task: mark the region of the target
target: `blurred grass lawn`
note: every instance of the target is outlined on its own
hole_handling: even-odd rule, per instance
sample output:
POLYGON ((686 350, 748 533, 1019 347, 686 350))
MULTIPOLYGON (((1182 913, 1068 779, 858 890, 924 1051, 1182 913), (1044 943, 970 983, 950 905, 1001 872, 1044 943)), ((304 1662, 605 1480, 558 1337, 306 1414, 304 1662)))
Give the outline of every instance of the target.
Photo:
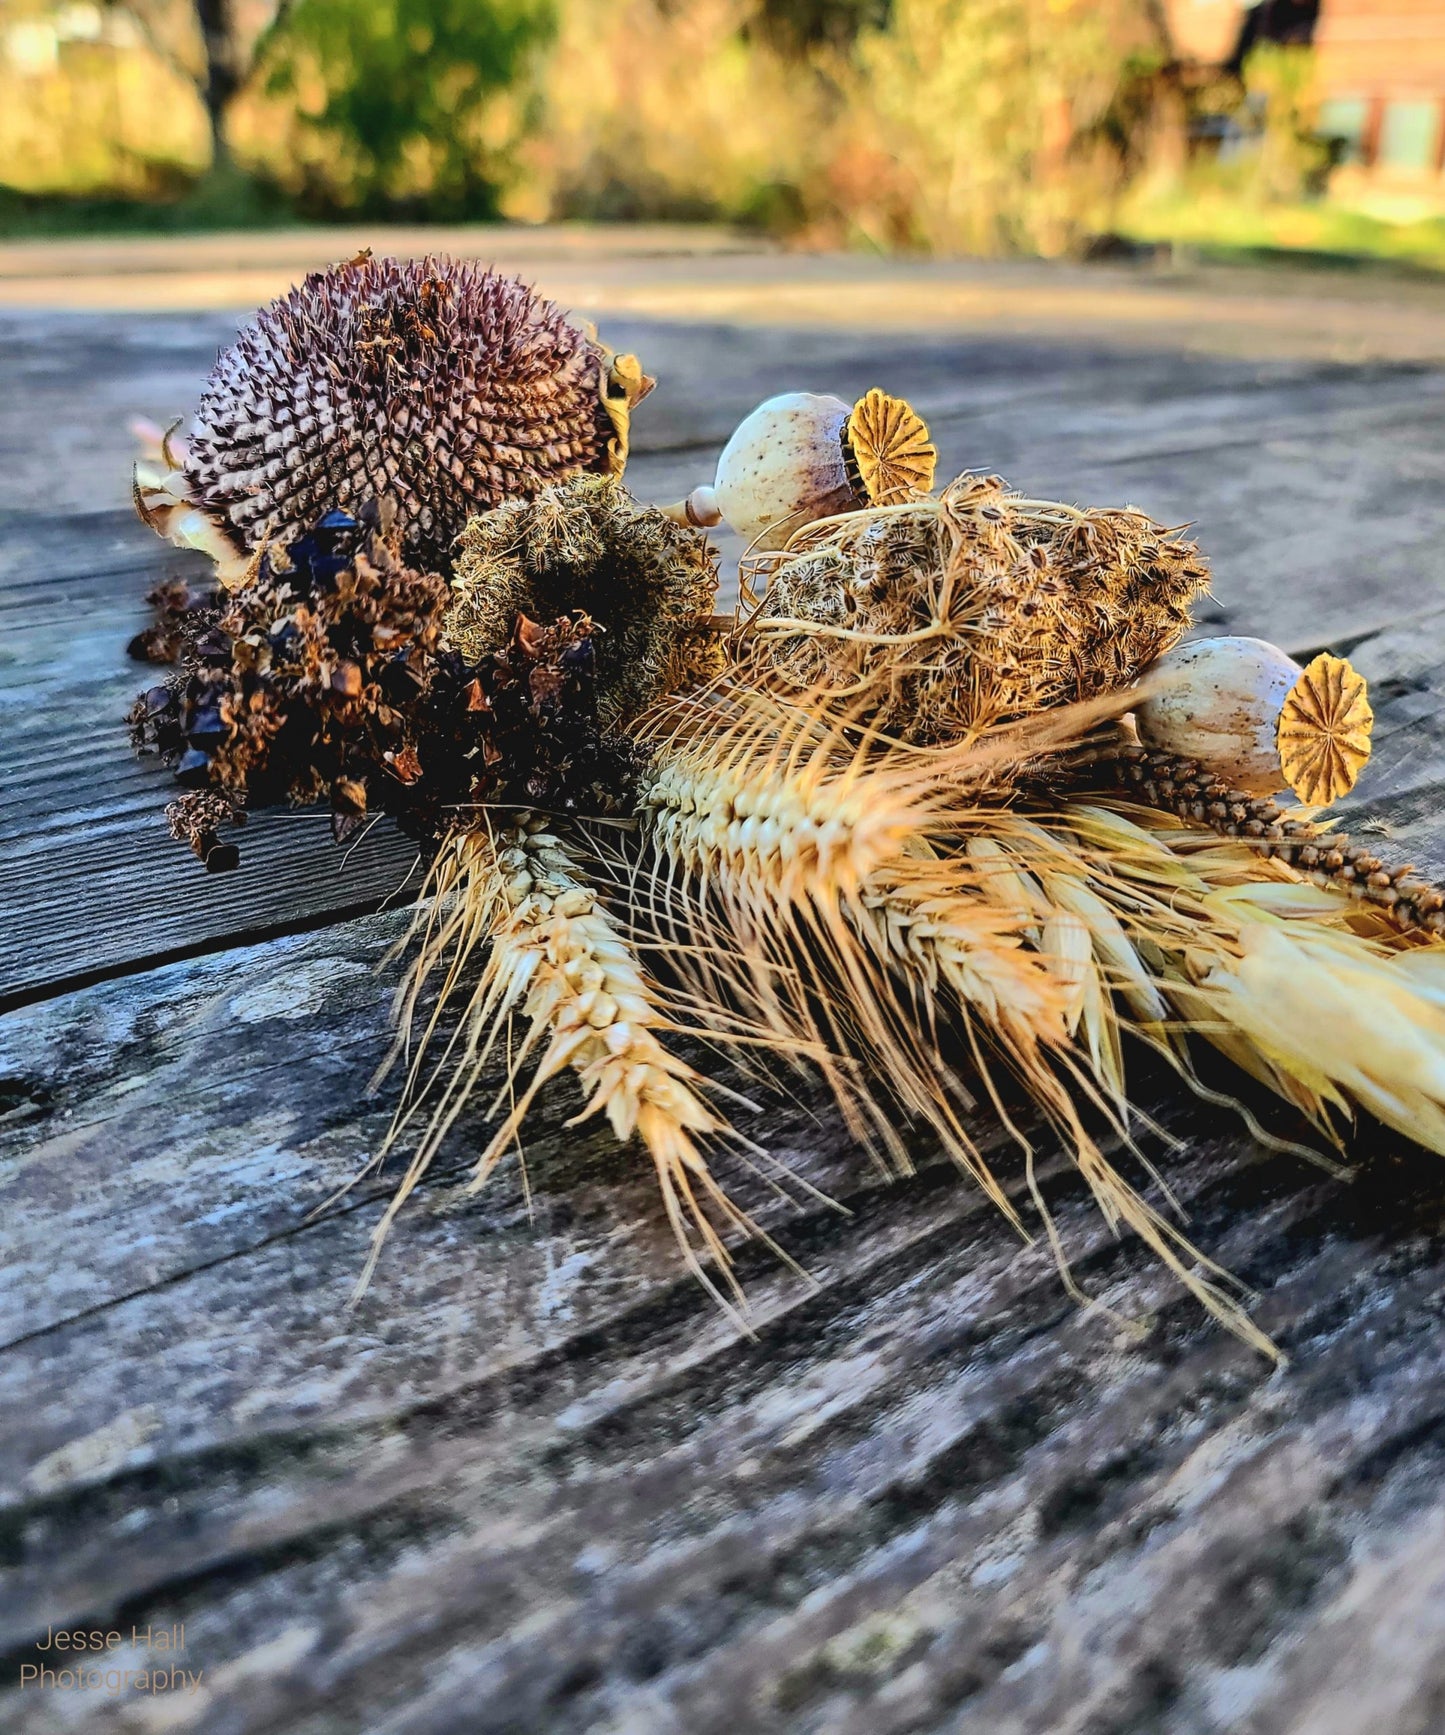
POLYGON ((1424 217, 1409 221, 1390 221, 1323 200, 1309 203, 1268 205, 1224 192, 1197 191, 1185 196, 1127 203, 1120 212, 1119 233, 1141 244, 1167 244, 1192 249, 1205 257, 1226 261, 1267 260, 1284 255, 1299 263, 1308 260, 1377 262, 1435 271, 1445 270, 1445 217, 1424 217))

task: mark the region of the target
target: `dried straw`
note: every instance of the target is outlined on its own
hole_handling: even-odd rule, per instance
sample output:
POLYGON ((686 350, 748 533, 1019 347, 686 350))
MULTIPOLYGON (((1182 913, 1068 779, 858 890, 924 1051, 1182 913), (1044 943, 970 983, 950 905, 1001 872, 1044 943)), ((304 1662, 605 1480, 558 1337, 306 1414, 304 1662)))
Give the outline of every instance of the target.
MULTIPOLYGON (((947 789, 970 781, 961 762, 988 744, 941 756, 886 750, 757 694, 714 712, 702 702, 690 708, 691 727, 662 740, 642 790, 642 830, 659 863, 634 870, 662 888, 651 906, 655 943, 669 948, 704 1021, 725 1029, 746 1012, 784 1055, 804 1048, 823 1073, 856 1135, 892 1168, 911 1168, 906 1128, 921 1122, 1019 1228, 1017 1210, 969 1128, 977 1103, 957 1067, 962 1058, 1022 1148, 1031 1178, 1033 1153, 992 1076, 1000 1065, 1015 1076, 1068 1147, 1110 1221, 1131 1226, 1220 1319, 1260 1348, 1270 1348, 1211 1266, 1117 1171, 1080 1120, 1079 1097, 1122 1121, 1122 1071, 1112 993, 1118 988, 1159 1021, 1168 1008, 1112 913, 1089 890, 1068 849, 1038 830, 1044 848, 1012 880, 1035 889, 1009 900, 986 842, 990 825, 1015 823, 1005 808, 979 808, 969 820, 946 801, 947 789), (1070 1036, 1084 1019, 1095 1052, 1110 1057, 1098 1091, 1070 1036), (964 1054, 952 1057, 947 1031, 957 1018, 964 1054), (974 847, 950 847, 971 826, 974 847)), ((1064 1266, 1046 1207, 1033 1195, 1064 1266)))
POLYGON ((712 1175, 698 1145, 730 1136, 728 1125, 699 1095, 695 1070, 667 1050, 661 1038, 676 1026, 663 1010, 662 996, 622 932, 587 884, 574 853, 542 818, 522 813, 501 827, 456 832, 440 854, 414 925, 415 954, 399 995, 400 1053, 409 1051, 411 1032, 420 1024, 421 1039, 410 1055, 403 1104, 382 1154, 423 1110, 427 1118, 409 1166, 375 1233, 363 1287, 395 1216, 430 1165, 455 1120, 475 1094, 502 1034, 518 1013, 526 1022, 525 1035, 509 1057, 492 1113, 507 1108, 494 1135, 475 1163, 469 1191, 482 1188, 513 1143, 542 1087, 567 1069, 582 1083, 587 1102, 570 1126, 603 1112, 619 1142, 638 1136, 653 1162, 668 1217, 691 1268, 726 1308, 743 1304, 720 1227, 759 1235, 758 1227, 732 1203, 712 1175), (447 1009, 460 1003, 460 1019, 439 1058, 432 1058, 432 1040, 447 1009), (693 1236, 733 1290, 730 1303, 703 1268, 693 1236), (423 1022, 419 1012, 427 989, 440 972, 438 1001, 423 1022), (485 964, 473 978, 471 965, 490 942, 485 964), (531 1076, 519 1093, 517 1085, 530 1064, 531 1076))

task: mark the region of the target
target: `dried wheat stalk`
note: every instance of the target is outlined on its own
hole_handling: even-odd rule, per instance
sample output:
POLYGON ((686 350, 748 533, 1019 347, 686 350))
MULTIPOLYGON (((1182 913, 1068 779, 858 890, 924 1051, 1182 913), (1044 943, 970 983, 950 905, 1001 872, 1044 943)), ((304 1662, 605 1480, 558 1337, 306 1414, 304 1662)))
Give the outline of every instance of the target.
MULTIPOLYGON (((1353 904, 1330 885, 1310 885, 1284 860, 1259 857, 1251 840, 1218 839, 1205 846, 1178 818, 1112 804, 1106 795, 1094 795, 1039 815, 1037 823, 1075 862, 1075 871, 1128 950, 1112 950, 1116 1016, 1157 1040, 1168 1016, 1174 1035, 1199 1034, 1303 1112, 1337 1143, 1336 1121, 1360 1106, 1421 1144, 1445 1153, 1445 955, 1437 945, 1401 946, 1387 929, 1377 935, 1357 931, 1353 904), (1154 1001, 1136 998, 1142 982, 1154 1001)), ((1020 852, 1014 840, 1014 865, 1032 864, 1035 851, 1020 852)), ((1096 944, 1106 929, 1097 911, 1091 924, 1096 944)))
MULTIPOLYGON (((969 1130, 975 1100, 945 1050, 945 1007, 961 1014, 969 1066, 1032 1163, 1029 1138, 1015 1126, 992 1074, 1000 1064, 1013 1073, 1069 1148, 1110 1220, 1131 1226, 1220 1318, 1262 1348, 1268 1347, 1212 1267, 1118 1172, 1080 1121, 1076 1089, 1106 1110, 1119 1104, 1092 1089, 1070 1042, 1070 1014, 1080 986, 1079 921, 1056 909, 1045 917, 1046 941, 1028 946, 1041 912, 989 899, 990 863, 946 846, 960 814, 939 808, 950 782, 969 781, 955 755, 942 782, 937 758, 851 746, 817 718, 787 718, 756 698, 742 709, 748 726, 730 719, 710 730, 699 721, 683 743, 661 746, 642 785, 642 833, 660 860, 665 893, 657 929, 700 1001, 700 1016, 726 1021, 746 1006, 782 1052, 806 1044, 858 1137, 901 1169, 911 1168, 904 1127, 920 1121, 1021 1230, 1015 1206, 969 1130), (897 800, 926 765, 934 800, 897 800), (1061 930, 1069 939, 1057 958, 1045 948, 1061 930)), ((1138 966, 1135 992, 1162 1000, 1138 966)), ((1067 851, 1052 843, 1050 855, 1067 864, 1067 851)), ((1000 811, 979 809, 980 827, 1000 811)), ((1047 1210, 1034 1194, 1052 1239, 1047 1210)))
POLYGON ((519 1013, 527 1031, 512 1054, 493 1110, 510 1105, 490 1142, 476 1161, 469 1190, 481 1189, 513 1143, 540 1089, 558 1074, 571 1069, 586 1092, 585 1106, 569 1126, 603 1112, 620 1142, 638 1135, 654 1166, 670 1222, 692 1269, 725 1306, 741 1305, 726 1243, 716 1224, 758 1236, 758 1227, 733 1204, 711 1173, 699 1142, 730 1137, 729 1125, 700 1097, 696 1071, 666 1049, 661 1038, 676 1027, 629 941, 589 887, 573 852, 542 818, 522 813, 496 829, 457 832, 443 850, 421 915, 419 945, 401 992, 398 1009, 404 1034, 415 1025, 427 983, 442 970, 440 993, 408 1068, 407 1089, 387 1146, 424 1109, 427 1121, 405 1174, 376 1232, 364 1285, 390 1225, 474 1093, 503 1033, 519 1013), (462 997, 460 1022, 437 1059, 431 1044, 445 1009, 462 997), (732 1303, 719 1292, 698 1258, 693 1235, 732 1288, 732 1303), (491 947, 476 982, 467 981, 473 956, 491 947), (532 1075, 519 1095, 515 1087, 529 1063, 532 1075))
POLYGON ((1191 761, 1140 747, 1120 749, 1101 763, 1113 769, 1123 786, 1152 806, 1185 820, 1206 825, 1221 835, 1242 840, 1263 854, 1287 861, 1314 884, 1329 887, 1369 905, 1402 932, 1445 938, 1445 890, 1422 878, 1409 863, 1391 863, 1348 836, 1284 812, 1273 799, 1240 792, 1191 761))

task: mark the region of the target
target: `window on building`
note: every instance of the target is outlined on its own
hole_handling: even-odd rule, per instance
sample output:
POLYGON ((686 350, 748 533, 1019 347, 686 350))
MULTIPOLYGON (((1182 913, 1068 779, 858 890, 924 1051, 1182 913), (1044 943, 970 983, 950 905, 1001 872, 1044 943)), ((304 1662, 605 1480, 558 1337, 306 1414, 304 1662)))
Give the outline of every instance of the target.
POLYGON ((1321 105, 1319 131, 1324 138, 1337 141, 1339 162, 1363 163, 1370 104, 1366 98, 1345 96, 1327 100, 1321 105))
POLYGON ((1439 104, 1432 100, 1395 100, 1385 106, 1380 134, 1378 160, 1381 165, 1396 169, 1421 171, 1434 169, 1437 161, 1440 113, 1439 104))

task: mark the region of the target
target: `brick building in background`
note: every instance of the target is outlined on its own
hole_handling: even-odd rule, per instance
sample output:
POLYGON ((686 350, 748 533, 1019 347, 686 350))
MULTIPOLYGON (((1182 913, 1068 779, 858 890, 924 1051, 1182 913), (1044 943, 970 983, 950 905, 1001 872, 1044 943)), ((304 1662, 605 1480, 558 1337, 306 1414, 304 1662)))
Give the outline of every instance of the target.
POLYGON ((1437 209, 1445 204, 1445 0, 1235 0, 1162 0, 1174 48, 1184 66, 1203 78, 1238 69, 1252 48, 1263 42, 1314 46, 1319 132, 1334 141, 1339 165, 1330 179, 1330 195, 1346 201, 1395 208, 1404 216, 1411 205, 1437 209))
POLYGON ((1339 140, 1342 161, 1331 188, 1339 196, 1370 193, 1424 196, 1438 203, 1445 186, 1445 0, 1323 0, 1314 37, 1321 131, 1339 140))

